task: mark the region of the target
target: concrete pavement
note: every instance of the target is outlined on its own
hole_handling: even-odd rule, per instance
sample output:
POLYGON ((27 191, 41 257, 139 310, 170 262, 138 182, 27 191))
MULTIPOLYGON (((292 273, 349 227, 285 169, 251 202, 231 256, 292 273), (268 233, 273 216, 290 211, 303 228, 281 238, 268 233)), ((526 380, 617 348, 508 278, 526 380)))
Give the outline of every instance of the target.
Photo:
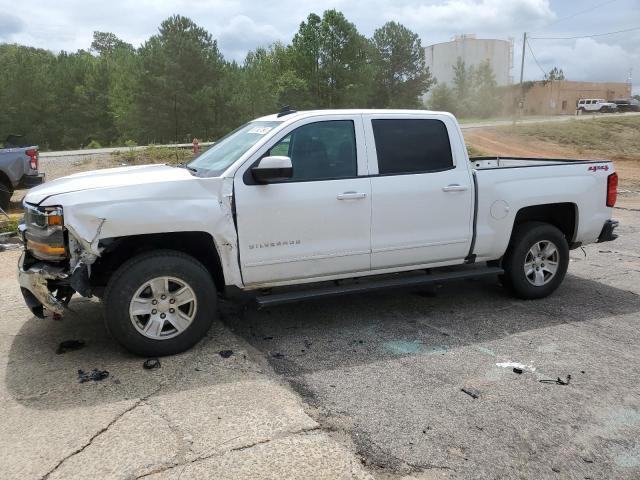
POLYGON ((370 478, 358 459, 344 446, 333 439, 306 413, 304 403, 272 370, 262 355, 241 339, 232 334, 219 322, 214 325, 207 339, 185 354, 161 359, 161 368, 147 371, 142 368, 143 359, 128 355, 109 338, 103 324, 100 304, 80 298, 72 303, 73 313, 59 322, 32 317, 24 307, 14 275, 18 251, 1 252, 0 287, 3 311, 0 326, 0 403, 3 416, 0 440, 0 469, 3 479, 76 478, 171 478, 184 472, 184 478, 299 478, 299 472, 313 472, 308 478, 370 478), (90 371, 94 368, 109 371, 109 377, 101 382, 77 383, 78 369, 90 371), (59 355, 55 353, 60 341, 78 338, 86 342, 86 348, 59 355), (225 360, 217 353, 222 350, 233 349, 233 355, 225 360))

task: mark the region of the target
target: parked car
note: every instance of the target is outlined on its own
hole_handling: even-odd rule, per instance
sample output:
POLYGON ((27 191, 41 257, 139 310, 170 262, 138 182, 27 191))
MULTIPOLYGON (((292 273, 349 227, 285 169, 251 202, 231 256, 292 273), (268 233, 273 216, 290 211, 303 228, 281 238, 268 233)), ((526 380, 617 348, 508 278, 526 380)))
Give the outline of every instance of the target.
POLYGON ((615 112, 617 110, 617 106, 614 102, 609 102, 603 99, 580 99, 577 103, 577 109, 578 113, 592 112, 607 113, 615 112))
POLYGON ((4 211, 8 208, 11 197, 15 189, 20 188, 29 188, 42 183, 45 175, 38 172, 38 146, 30 146, 26 145, 22 136, 18 135, 9 135, 0 149, 0 206, 4 211))
POLYGON ((626 98, 622 99, 615 99, 611 101, 617 105, 617 111, 622 112, 636 112, 640 111, 640 103, 637 99, 631 98, 626 98))
POLYGON ((617 176, 611 161, 484 157, 469 159, 460 128, 451 113, 403 110, 329 110, 300 112, 286 111, 254 120, 234 131, 182 168, 165 165, 136 166, 81 173, 58 179, 31 190, 25 198, 25 219, 21 229, 26 247, 19 264, 19 279, 25 301, 35 315, 42 317, 44 308, 61 315, 74 292, 104 300, 108 330, 129 350, 141 355, 167 355, 186 350, 204 336, 216 316, 217 293, 237 289, 259 291, 256 301, 263 306, 371 290, 423 285, 473 277, 500 276, 505 287, 519 298, 532 299, 548 296, 561 285, 569 264, 569 250, 585 244, 614 240, 617 221, 610 219, 617 194, 617 176))

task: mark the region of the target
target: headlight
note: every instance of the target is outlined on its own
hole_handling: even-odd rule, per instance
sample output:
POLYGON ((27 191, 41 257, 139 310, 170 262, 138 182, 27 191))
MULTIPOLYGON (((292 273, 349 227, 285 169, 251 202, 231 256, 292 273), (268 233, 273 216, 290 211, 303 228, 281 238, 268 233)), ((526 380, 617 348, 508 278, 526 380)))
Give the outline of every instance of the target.
POLYGON ((62 207, 58 206, 50 207, 36 207, 31 205, 25 204, 25 229, 24 236, 26 243, 26 249, 30 251, 34 257, 43 260, 59 261, 65 259, 67 255, 67 249, 65 244, 64 229, 64 220, 62 207))

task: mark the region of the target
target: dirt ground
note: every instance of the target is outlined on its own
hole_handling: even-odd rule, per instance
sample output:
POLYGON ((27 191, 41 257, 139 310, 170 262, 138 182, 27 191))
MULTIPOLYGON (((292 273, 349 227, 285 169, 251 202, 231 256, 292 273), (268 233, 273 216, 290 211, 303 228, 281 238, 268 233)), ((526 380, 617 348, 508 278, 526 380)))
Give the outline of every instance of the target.
POLYGON ((637 158, 619 158, 613 157, 605 151, 591 150, 580 150, 567 145, 559 145, 555 143, 513 133, 503 128, 475 128, 471 129, 465 129, 463 133, 466 143, 484 155, 557 158, 596 159, 602 159, 613 160, 620 179, 619 192, 619 207, 640 209, 640 151, 637 158))

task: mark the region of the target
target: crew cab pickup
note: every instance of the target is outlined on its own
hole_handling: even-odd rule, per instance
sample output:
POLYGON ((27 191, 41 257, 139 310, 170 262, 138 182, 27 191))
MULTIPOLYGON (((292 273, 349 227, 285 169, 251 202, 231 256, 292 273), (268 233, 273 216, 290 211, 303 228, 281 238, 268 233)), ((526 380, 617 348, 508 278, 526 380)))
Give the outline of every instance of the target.
POLYGON ((4 148, 0 148, 0 206, 3 210, 8 208, 11 196, 16 188, 29 188, 42 183, 44 179, 44 174, 38 172, 38 146, 23 146, 17 145, 9 141, 20 137, 21 136, 10 135, 4 143, 4 148))
POLYGON ((469 277, 500 276, 503 285, 520 298, 533 299, 551 294, 563 281, 569 262, 569 250, 584 244, 614 240, 617 222, 611 219, 617 188, 617 176, 610 161, 580 161, 528 158, 469 158, 460 128, 452 114, 427 111, 362 110, 286 111, 254 120, 227 135, 188 164, 177 167, 164 165, 135 166, 82 173, 51 181, 30 191, 25 198, 25 219, 21 229, 26 246, 19 267, 19 279, 26 302, 36 316, 44 316, 43 307, 57 315, 63 314, 73 293, 104 299, 108 330, 123 346, 140 355, 167 355, 187 349, 204 336, 216 316, 217 295, 234 288, 257 291, 256 300, 262 306, 369 290, 412 287, 469 277))

